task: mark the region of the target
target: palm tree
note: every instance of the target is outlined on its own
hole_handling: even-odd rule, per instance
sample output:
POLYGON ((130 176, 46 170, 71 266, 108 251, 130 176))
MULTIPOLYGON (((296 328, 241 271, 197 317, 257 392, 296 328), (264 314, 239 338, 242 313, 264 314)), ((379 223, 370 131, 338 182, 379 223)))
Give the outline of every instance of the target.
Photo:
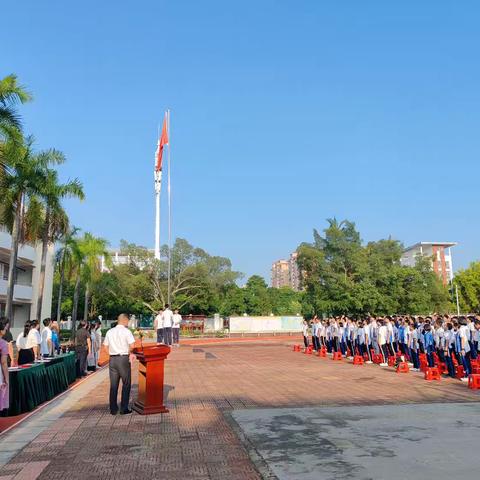
POLYGON ((82 252, 84 260, 82 276, 83 276, 85 283, 85 293, 84 316, 84 321, 88 320, 88 308, 92 285, 101 273, 101 258, 103 257, 109 262, 108 241, 102 238, 93 236, 91 233, 86 232, 80 242, 80 251, 82 252))
POLYGON ((72 338, 74 337, 78 312, 78 306, 82 273, 85 261, 85 257, 82 251, 81 247, 81 243, 82 239, 75 237, 70 241, 71 254, 70 265, 70 269, 75 275, 75 284, 73 300, 72 317, 72 324, 71 328, 72 332, 72 338))
POLYGON ((24 87, 18 84, 16 76, 12 74, 0 79, 0 140, 10 136, 10 134, 16 130, 20 130, 21 126, 20 120, 15 110, 16 104, 28 102, 32 99, 31 95, 26 91, 24 87))
POLYGON ((40 267, 38 295, 36 309, 36 318, 40 320, 42 307, 48 246, 58 240, 61 236, 66 234, 69 228, 69 224, 68 217, 61 205, 61 199, 68 197, 76 197, 82 200, 84 199, 83 187, 78 179, 72 180, 64 184, 60 184, 58 180, 58 175, 55 170, 49 169, 47 173, 47 179, 44 185, 41 193, 44 200, 43 225, 41 236, 42 244, 41 267, 40 267))
POLYGON ((77 248, 76 243, 77 241, 76 236, 79 231, 79 229, 75 227, 69 227, 59 240, 61 241, 62 246, 57 252, 57 263, 59 270, 59 284, 58 299, 56 320, 59 322, 61 318, 61 307, 63 292, 63 288, 65 277, 65 272, 67 265, 71 265, 74 254, 74 250, 77 248))
POLYGON ((26 214, 32 200, 32 207, 36 205, 36 199, 42 196, 43 186, 47 180, 47 174, 49 166, 61 162, 62 156, 54 150, 47 150, 36 154, 33 150, 33 137, 24 138, 17 130, 14 138, 9 136, 4 143, 0 143, 0 198, 2 198, 2 208, 0 222, 6 225, 11 234, 12 240, 10 253, 6 305, 6 316, 13 319, 13 299, 19 241, 27 236, 24 229, 26 214))

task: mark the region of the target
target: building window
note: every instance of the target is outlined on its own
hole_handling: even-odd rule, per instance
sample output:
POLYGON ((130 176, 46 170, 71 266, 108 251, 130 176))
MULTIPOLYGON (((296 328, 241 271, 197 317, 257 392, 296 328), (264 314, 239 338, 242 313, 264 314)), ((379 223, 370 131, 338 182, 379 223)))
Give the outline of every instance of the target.
POLYGON ((8 280, 8 264, 4 263, 5 262, 0 262, 0 279, 3 280, 8 280))

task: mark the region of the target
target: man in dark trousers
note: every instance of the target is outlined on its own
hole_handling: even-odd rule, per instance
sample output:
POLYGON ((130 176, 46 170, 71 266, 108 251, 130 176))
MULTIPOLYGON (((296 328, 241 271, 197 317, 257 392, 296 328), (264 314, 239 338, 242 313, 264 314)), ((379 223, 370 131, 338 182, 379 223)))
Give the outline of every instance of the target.
POLYGON ((89 332, 86 329, 86 321, 79 321, 79 327, 75 333, 75 350, 77 362, 77 372, 78 376, 83 377, 87 375, 87 357, 91 351, 91 341, 89 332))
POLYGON ((120 379, 122 380, 122 387, 120 411, 121 415, 133 413, 129 408, 129 402, 131 386, 131 367, 130 358, 134 346, 135 340, 132 333, 128 328, 129 319, 126 314, 120 314, 118 318, 117 325, 109 330, 106 334, 103 346, 108 349, 110 357, 109 364, 110 386, 110 393, 109 397, 110 409, 110 414, 115 415, 119 412, 118 407, 117 398, 120 379))

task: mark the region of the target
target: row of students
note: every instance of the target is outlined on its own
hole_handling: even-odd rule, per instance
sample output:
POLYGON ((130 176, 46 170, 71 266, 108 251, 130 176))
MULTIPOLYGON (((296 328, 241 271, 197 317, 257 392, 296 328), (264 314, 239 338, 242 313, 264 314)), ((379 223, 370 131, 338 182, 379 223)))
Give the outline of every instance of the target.
POLYGON ((463 366, 466 379, 471 372, 471 359, 478 358, 480 347, 480 316, 464 316, 434 315, 425 317, 405 316, 368 317, 357 320, 343 316, 321 320, 315 316, 310 323, 304 321, 303 328, 304 342, 307 347, 312 339, 313 350, 318 350, 324 345, 328 352, 341 351, 343 355, 350 354, 368 355, 367 363, 372 363, 371 352, 382 355, 383 362, 379 365, 387 366, 388 357, 400 352, 408 359, 414 370, 419 371, 419 354, 425 352, 429 366, 434 366, 436 354, 441 362, 445 362, 450 376, 455 377, 454 359, 463 366))

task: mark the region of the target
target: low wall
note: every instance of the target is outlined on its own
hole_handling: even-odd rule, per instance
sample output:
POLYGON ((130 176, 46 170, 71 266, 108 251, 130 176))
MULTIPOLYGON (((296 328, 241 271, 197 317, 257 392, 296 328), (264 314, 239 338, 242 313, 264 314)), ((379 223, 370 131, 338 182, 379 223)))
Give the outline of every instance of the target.
POLYGON ((245 316, 239 317, 230 317, 229 326, 230 326, 229 333, 250 333, 273 332, 302 332, 302 327, 303 317, 297 316, 245 316))

